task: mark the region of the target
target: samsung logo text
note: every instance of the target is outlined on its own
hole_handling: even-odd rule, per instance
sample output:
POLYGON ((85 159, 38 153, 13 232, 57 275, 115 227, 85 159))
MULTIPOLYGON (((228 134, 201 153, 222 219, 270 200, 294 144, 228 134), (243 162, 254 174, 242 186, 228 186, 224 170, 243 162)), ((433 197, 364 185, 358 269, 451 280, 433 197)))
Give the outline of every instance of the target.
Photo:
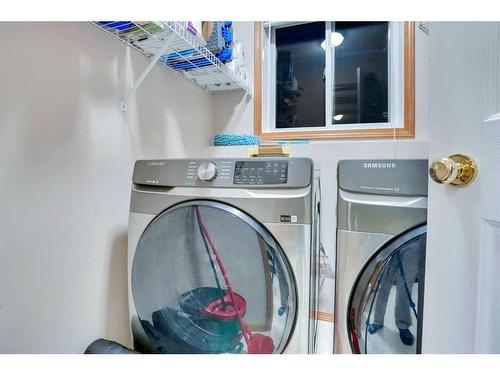
POLYGON ((363 168, 370 168, 387 169, 391 169, 396 168, 396 163, 392 162, 375 162, 369 163, 371 162, 365 162, 367 163, 363 163, 363 168))
POLYGON ((145 164, 148 166, 166 166, 166 165, 165 161, 149 161, 145 164))

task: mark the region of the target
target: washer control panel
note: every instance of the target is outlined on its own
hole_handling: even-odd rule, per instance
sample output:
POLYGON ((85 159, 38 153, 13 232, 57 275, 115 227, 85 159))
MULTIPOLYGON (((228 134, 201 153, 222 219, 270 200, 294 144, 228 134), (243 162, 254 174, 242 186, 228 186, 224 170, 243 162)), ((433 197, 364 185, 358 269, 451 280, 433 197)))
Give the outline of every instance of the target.
POLYGON ((191 187, 224 188, 239 187, 279 189, 283 188, 297 188, 310 186, 313 167, 312 160, 304 158, 270 158, 228 158, 198 159, 170 159, 138 160, 134 166, 133 183, 147 186, 170 187, 182 186, 191 187))
POLYGON ((288 179, 288 160, 271 160, 269 161, 236 161, 235 165, 233 183, 238 185, 242 184, 247 185, 265 185, 286 184, 288 179))

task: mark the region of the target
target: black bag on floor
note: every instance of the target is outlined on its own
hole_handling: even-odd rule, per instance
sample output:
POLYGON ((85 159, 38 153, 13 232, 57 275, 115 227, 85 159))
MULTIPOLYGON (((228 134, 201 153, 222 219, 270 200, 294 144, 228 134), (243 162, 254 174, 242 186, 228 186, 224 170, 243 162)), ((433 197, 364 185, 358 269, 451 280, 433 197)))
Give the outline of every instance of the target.
POLYGON ((108 340, 100 338, 92 342, 87 348, 83 354, 141 354, 136 352, 121 345, 113 341, 108 340))

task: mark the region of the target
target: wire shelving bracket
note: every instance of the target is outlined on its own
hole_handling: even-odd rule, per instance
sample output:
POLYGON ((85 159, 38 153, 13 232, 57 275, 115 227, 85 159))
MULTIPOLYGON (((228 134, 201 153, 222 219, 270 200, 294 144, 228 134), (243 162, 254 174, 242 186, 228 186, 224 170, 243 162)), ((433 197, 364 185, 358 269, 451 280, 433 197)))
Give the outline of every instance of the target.
POLYGON ((179 75, 187 79, 211 93, 222 91, 244 90, 248 97, 252 97, 252 89, 242 78, 230 70, 187 29, 182 22, 174 21, 150 22, 124 22, 123 27, 117 28, 109 27, 107 22, 91 22, 96 26, 117 38, 123 42, 149 57, 151 61, 140 76, 136 80, 133 86, 127 93, 121 103, 120 107, 122 111, 126 111, 129 102, 145 79, 156 64, 160 64, 169 68, 179 75))

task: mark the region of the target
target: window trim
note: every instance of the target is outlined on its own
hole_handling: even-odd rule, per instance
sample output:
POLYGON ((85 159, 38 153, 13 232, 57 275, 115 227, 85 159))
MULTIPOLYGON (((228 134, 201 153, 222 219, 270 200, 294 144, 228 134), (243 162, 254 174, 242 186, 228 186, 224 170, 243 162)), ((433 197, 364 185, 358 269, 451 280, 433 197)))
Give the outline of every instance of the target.
POLYGON ((415 135, 415 22, 404 22, 403 28, 404 30, 404 67, 403 112, 403 126, 399 127, 391 127, 377 128, 371 124, 366 124, 373 126, 368 129, 342 129, 333 130, 328 128, 319 130, 309 130, 263 131, 263 105, 262 101, 263 95, 263 29, 263 22, 255 22, 254 29, 254 133, 264 140, 299 139, 319 140, 324 139, 363 138, 413 138, 415 135))

